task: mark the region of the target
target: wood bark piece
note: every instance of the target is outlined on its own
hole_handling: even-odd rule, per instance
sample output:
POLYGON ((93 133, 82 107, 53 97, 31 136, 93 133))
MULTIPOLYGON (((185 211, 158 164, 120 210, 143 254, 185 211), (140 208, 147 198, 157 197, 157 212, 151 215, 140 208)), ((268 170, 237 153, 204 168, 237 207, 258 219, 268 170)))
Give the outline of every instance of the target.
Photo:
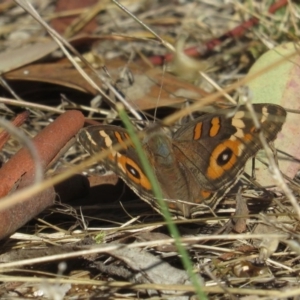
MULTIPOLYGON (((32 141, 37 150, 42 168, 45 170, 48 165, 68 140, 77 133, 84 123, 84 118, 81 112, 73 110, 74 111, 69 111, 60 116, 52 123, 40 132, 32 141)), ((4 184, 11 189, 14 185, 21 177, 24 173, 33 174, 35 169, 34 166, 36 160, 32 158, 28 150, 29 149, 22 148, 4 165, 0 171, 0 179, 1 185, 4 184)), ((3 189, 0 185, 0 197, 4 197, 7 193, 3 192, 3 189)))
MULTIPOLYGON (((54 204, 56 196, 55 189, 52 187, 42 191, 41 193, 37 194, 29 199, 25 199, 22 203, 17 204, 5 210, 0 212, 0 239, 8 236, 13 233, 27 222, 46 208, 54 204)), ((26 187, 34 183, 34 177, 27 174, 18 182, 18 189, 26 187)))
MULTIPOLYGON (((52 123, 40 132, 32 141, 38 152, 39 159, 33 158, 27 149, 23 148, 14 155, 0 170, 0 198, 16 190, 26 187, 34 182, 35 172, 35 163, 40 163, 43 170, 45 171, 52 160, 66 143, 77 133, 84 123, 84 117, 81 112, 73 110, 67 112, 60 116, 52 123)), ((47 207, 53 204, 55 199, 55 193, 53 188, 49 188, 35 196, 20 203, 4 211, 0 211, 0 239, 12 233, 28 221, 47 207)))

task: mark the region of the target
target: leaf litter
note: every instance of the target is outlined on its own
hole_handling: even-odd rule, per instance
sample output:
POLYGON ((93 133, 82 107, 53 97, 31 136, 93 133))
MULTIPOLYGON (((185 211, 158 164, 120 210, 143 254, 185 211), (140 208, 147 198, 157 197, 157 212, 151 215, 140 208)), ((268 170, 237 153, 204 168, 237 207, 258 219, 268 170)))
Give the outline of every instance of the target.
MULTIPOLYGON (((258 1, 139 1, 129 0, 121 2, 140 22, 127 15, 110 1, 81 1, 80 7, 74 6, 68 1, 31 1, 41 19, 57 30, 77 51, 67 46, 71 59, 78 57, 83 70, 96 86, 86 81, 43 27, 18 5, 28 2, 6 0, 0 6, 1 39, 0 48, 0 64, 2 88, 1 108, 2 116, 11 121, 18 113, 30 109, 29 119, 19 128, 31 138, 60 116, 60 111, 79 110, 86 116, 85 124, 103 122, 121 125, 116 113, 116 98, 121 95, 126 99, 132 119, 140 129, 147 122, 160 120, 174 112, 184 112, 184 108, 214 93, 217 86, 225 88, 244 78, 255 61, 268 50, 291 41, 297 46, 299 7, 295 1, 274 1, 270 3, 258 1), (200 72, 206 72, 213 84, 203 79, 200 72), (64 18, 69 18, 63 27, 58 23, 64 18), (76 51, 83 55, 88 61, 81 58, 76 51), (173 46, 175 53, 169 53, 173 46)), ((10 208, 15 219, 27 217, 29 222, 19 225, 14 221, 15 228, 3 241, 1 251, 1 298, 13 299, 20 296, 41 299, 135 298, 166 297, 173 299, 187 299, 195 293, 162 218, 152 210, 99 165, 80 164, 87 156, 78 144, 63 135, 62 130, 54 129, 46 149, 59 138, 65 146, 63 151, 51 153, 53 161, 47 163, 44 176, 49 185, 58 173, 68 178, 56 192, 56 204, 45 210, 36 203, 46 204, 49 198, 26 195, 32 205, 23 210, 10 208), (79 166, 76 175, 66 174, 74 165, 79 166)), ((282 192, 281 186, 264 189, 264 183, 245 175, 242 179, 243 193, 234 190, 222 201, 217 210, 199 220, 175 220, 204 293, 210 299, 257 298, 268 299, 275 298, 286 299, 299 296, 298 281, 299 265, 298 220, 288 199, 282 192)), ((1 159, 4 166, 21 146, 14 136, 8 140, 4 130, 1 159)), ((14 186, 7 191, 8 196, 20 190, 25 176, 20 174, 15 180, 14 186)), ((299 194, 297 174, 289 175, 288 182, 295 195, 299 194)), ((215 97, 216 101, 224 103, 224 96, 237 99, 237 91, 229 89, 229 94, 223 93, 215 97)), ((196 116, 189 113, 174 124, 175 128, 196 116)), ((280 155, 279 159, 297 163, 298 159, 294 151, 292 156, 280 155)), ((279 104, 291 109, 289 100, 284 97, 279 104)), ((71 128, 73 123, 62 123, 62 127, 71 128)), ((3 221, 1 226, 5 229, 9 221, 3 221)), ((20 160, 12 169, 25 162, 20 160)), ((40 192, 47 187, 40 184, 40 192)), ((7 216, 7 209, 0 212, 7 216)), ((205 111, 213 109, 211 104, 205 111)))

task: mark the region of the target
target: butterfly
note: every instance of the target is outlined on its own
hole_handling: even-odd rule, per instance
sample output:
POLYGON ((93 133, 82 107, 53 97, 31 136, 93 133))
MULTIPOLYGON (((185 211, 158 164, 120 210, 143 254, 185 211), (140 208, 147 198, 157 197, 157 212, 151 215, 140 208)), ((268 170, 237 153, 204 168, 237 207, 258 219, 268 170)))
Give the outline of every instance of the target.
MULTIPOLYGON (((185 124, 170 136, 159 126, 145 134, 145 138, 141 141, 143 149, 151 165, 162 192, 163 197, 172 213, 188 218, 193 218, 202 213, 203 207, 208 207, 213 211, 219 202, 237 182, 243 171, 247 160, 255 155, 262 147, 259 137, 259 131, 254 125, 252 117, 245 106, 241 106, 237 109, 222 109, 216 112, 205 114, 196 119, 185 124)), ((151 184, 143 168, 133 143, 123 143, 130 138, 128 132, 121 127, 110 125, 97 125, 84 128, 78 133, 78 139, 81 144, 91 155, 110 148, 110 153, 102 162, 105 168, 114 172, 141 198, 158 211, 161 210, 153 193, 151 184), (117 151, 112 148, 116 144, 124 145, 122 150, 117 151)), ((261 130, 268 142, 274 141, 278 133, 282 128, 286 118, 286 111, 281 106, 270 104, 254 104, 253 107, 260 124, 261 130)))

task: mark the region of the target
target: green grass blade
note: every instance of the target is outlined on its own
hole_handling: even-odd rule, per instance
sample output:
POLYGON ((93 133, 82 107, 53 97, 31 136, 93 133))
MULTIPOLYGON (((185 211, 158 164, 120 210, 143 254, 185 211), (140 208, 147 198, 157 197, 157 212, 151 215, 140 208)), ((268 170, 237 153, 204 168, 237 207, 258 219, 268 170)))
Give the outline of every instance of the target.
POLYGON ((118 109, 120 117, 126 128, 132 141, 136 148, 136 150, 146 174, 151 184, 153 192, 160 206, 162 214, 165 219, 170 233, 173 237, 175 241, 175 244, 181 257, 182 262, 195 288, 197 295, 199 299, 207 299, 201 287, 201 283, 198 276, 193 272, 193 268, 192 263, 187 252, 185 248, 181 242, 180 234, 177 227, 174 223, 170 212, 167 205, 163 199, 161 190, 148 159, 143 150, 140 140, 137 135, 134 128, 131 123, 122 105, 118 105, 118 109))

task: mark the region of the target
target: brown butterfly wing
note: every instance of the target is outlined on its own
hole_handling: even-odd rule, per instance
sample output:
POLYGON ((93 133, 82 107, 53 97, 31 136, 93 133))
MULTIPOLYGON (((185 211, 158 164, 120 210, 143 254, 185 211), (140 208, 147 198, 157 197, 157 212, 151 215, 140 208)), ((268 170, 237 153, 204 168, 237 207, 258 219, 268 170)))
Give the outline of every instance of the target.
MULTIPOLYGON (((235 113, 233 110, 223 110, 219 113, 205 115, 190 123, 175 133, 174 138, 173 145, 175 156, 181 158, 182 165, 191 180, 189 188, 192 192, 190 201, 197 203, 204 203, 214 208, 218 202, 234 184, 242 172, 247 160, 255 155, 262 147, 259 138, 259 134, 254 125, 250 114, 245 107, 241 106, 235 113)), ((261 129, 267 141, 268 142, 273 141, 281 129, 286 117, 286 112, 282 107, 268 104, 255 104, 253 107, 260 123, 261 129)))
POLYGON ((105 150, 108 152, 100 163, 108 170, 112 171, 116 174, 137 194, 152 205, 153 205, 153 197, 151 185, 141 166, 140 160, 134 147, 126 130, 121 128, 121 127, 109 125, 101 125, 97 126, 91 126, 81 130, 78 135, 78 140, 89 154, 93 155, 105 150), (115 150, 114 146, 118 145, 119 149, 115 150))

